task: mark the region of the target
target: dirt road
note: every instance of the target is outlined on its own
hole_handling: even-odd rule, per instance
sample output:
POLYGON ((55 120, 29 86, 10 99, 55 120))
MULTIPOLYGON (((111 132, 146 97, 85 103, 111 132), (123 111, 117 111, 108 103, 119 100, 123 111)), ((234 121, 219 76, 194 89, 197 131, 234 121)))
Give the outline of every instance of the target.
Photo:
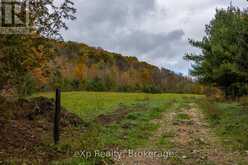
POLYGON ((244 153, 235 152, 228 149, 222 145, 219 138, 215 135, 213 131, 209 126, 201 111, 196 104, 191 103, 186 106, 188 108, 184 108, 178 109, 176 108, 162 114, 161 118, 153 121, 154 122, 160 125, 160 127, 153 136, 150 140, 150 143, 147 148, 143 148, 133 151, 137 153, 136 156, 125 154, 117 164, 124 165, 185 165, 216 165, 223 165, 248 164, 248 155, 244 155, 244 153), (144 150, 153 153, 152 157, 150 154, 144 154, 144 150), (166 153, 168 157, 161 157, 161 153, 166 153), (158 154, 154 156, 154 153, 158 154))

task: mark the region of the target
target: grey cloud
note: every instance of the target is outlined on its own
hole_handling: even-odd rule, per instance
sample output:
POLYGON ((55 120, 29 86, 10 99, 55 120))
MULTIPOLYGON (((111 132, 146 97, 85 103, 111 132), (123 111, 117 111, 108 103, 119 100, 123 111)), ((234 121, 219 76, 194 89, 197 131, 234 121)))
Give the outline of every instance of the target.
MULTIPOLYGON (((171 69, 177 72, 182 72, 186 74, 189 68, 189 64, 182 58, 185 52, 194 51, 187 42, 187 37, 200 39, 204 33, 204 24, 207 24, 214 15, 216 7, 225 7, 229 5, 229 1, 203 0, 196 1, 192 0, 177 1, 173 0, 88 0, 75 0, 76 6, 78 10, 77 16, 77 20, 73 22, 69 22, 69 31, 63 31, 63 33, 65 40, 72 40, 86 43, 93 46, 99 46, 107 50, 134 56, 153 64, 171 69)), ((246 4, 238 0, 234 3, 244 7, 246 4)))
POLYGON ((181 30, 176 30, 169 33, 161 33, 155 34, 142 31, 132 31, 128 33, 130 34, 124 35, 120 38, 119 39, 117 44, 119 49, 119 51, 123 51, 127 50, 131 52, 134 52, 138 54, 142 55, 150 53, 150 57, 152 54, 154 59, 155 58, 161 54, 158 54, 152 53, 155 49, 155 53, 156 52, 162 49, 170 49, 171 46, 172 48, 172 43, 179 42, 181 41, 184 34, 185 33, 181 30))
POLYGON ((146 33, 142 31, 135 31, 128 34, 129 35, 122 36, 122 39, 120 40, 118 45, 119 45, 121 49, 123 47, 128 48, 129 51, 136 51, 136 53, 144 53, 152 49, 155 49, 158 45, 156 44, 162 40, 163 40, 163 36, 160 36, 156 34, 152 34, 146 33))
POLYGON ((113 49, 110 45, 115 45, 114 43, 120 36, 129 31, 133 29, 135 25, 139 25, 139 22, 148 15, 155 10, 155 0, 124 0, 126 1, 118 0, 89 0, 83 0, 79 1, 76 1, 76 6, 78 10, 77 16, 77 20, 74 22, 70 22, 69 29, 71 30, 63 32, 66 39, 86 42, 87 43, 92 45, 106 47, 106 49, 113 49))
POLYGON ((122 25, 126 22, 127 16, 126 12, 127 10, 126 8, 122 6, 116 1, 112 1, 110 0, 107 4, 106 1, 99 0, 91 1, 93 0, 84 3, 85 6, 82 6, 83 10, 79 10, 78 16, 79 15, 80 22, 84 22, 87 23, 83 25, 90 27, 89 28, 96 26, 97 26, 101 24, 105 24, 121 26, 122 25))
POLYGON ((111 28, 122 26, 128 23, 130 19, 138 19, 148 13, 155 9, 155 0, 127 0, 123 1, 117 0, 93 0, 87 1, 89 0, 84 0, 80 2, 76 2, 77 6, 80 6, 78 10, 78 17, 82 23, 84 22, 87 27, 92 28, 96 28, 93 26, 101 26, 105 25, 114 26, 111 28))
POLYGON ((124 53, 130 55, 138 55, 139 60, 143 60, 156 65, 160 67, 165 67, 169 69, 187 74, 187 70, 189 66, 188 62, 183 60, 183 56, 187 49, 187 40, 184 39, 184 34, 183 30, 177 30, 167 33, 163 33, 165 32, 155 34, 142 31, 134 31, 130 32, 126 35, 122 35, 118 40, 115 47, 114 51, 124 53))

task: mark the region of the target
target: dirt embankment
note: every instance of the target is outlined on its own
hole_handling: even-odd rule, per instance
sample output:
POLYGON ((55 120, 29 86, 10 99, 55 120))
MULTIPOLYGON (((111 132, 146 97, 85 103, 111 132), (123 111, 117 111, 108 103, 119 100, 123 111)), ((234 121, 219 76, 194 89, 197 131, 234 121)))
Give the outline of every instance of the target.
MULTIPOLYGON (((54 100, 48 99, 43 97, 35 98, 28 100, 23 99, 15 100, 7 100, 3 97, 0 97, 0 161, 13 160, 38 160, 42 161, 47 160, 51 160, 57 157, 59 153, 51 150, 44 146, 48 145, 53 141, 45 142, 44 139, 48 137, 52 139, 53 120, 55 107, 54 100)), ((61 118, 61 133, 65 133, 66 128, 71 127, 78 127, 85 126, 85 124, 80 118, 73 114, 68 112, 62 107, 61 118)))

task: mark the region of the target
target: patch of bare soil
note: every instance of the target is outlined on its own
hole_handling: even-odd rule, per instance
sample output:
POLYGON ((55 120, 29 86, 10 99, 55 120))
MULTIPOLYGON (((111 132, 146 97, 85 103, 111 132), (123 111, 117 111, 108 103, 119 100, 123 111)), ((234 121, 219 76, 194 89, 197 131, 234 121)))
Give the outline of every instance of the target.
POLYGON ((96 118, 96 122, 98 122, 100 124, 105 126, 121 120, 122 119, 127 116, 130 111, 131 110, 126 109, 128 108, 123 108, 121 107, 119 108, 114 112, 110 114, 104 114, 100 115, 96 118))
POLYGON ((113 112, 109 114, 104 114, 100 115, 95 119, 97 123, 98 123, 105 126, 109 125, 116 122, 120 122, 123 119, 131 112, 135 110, 135 112, 142 112, 147 111, 147 109, 144 104, 140 105, 138 104, 133 108, 128 108, 127 106, 121 105, 113 112))
POLYGON ((137 155, 128 154, 122 155, 121 159, 115 162, 117 163, 114 164, 119 165, 160 165, 162 164, 162 160, 160 158, 151 156, 145 154, 145 152, 149 152, 153 154, 152 152, 157 152, 155 151, 144 150, 140 149, 138 150, 132 151, 132 152, 137 155))
MULTIPOLYGON (((27 160, 36 160, 40 162, 51 160, 57 158, 60 153, 50 150, 43 146, 48 144, 44 144, 43 138, 48 136, 52 136, 53 122, 54 105, 54 101, 43 97, 36 98, 29 100, 7 100, 1 96, 0 101, 0 161, 15 160, 20 160, 18 161, 27 160)), ((75 115, 68 112, 64 109, 62 109, 61 116, 61 121, 60 125, 61 129, 61 133, 66 133, 65 130, 69 127, 86 126, 84 122, 80 118, 75 115)))

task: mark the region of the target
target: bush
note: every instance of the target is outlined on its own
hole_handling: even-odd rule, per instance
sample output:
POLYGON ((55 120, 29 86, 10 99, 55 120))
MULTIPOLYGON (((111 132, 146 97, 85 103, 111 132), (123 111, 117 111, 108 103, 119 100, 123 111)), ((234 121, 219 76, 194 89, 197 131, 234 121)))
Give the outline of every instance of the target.
POLYGON ((86 90, 91 91, 106 91, 106 87, 104 83, 101 79, 97 78, 96 78, 92 80, 88 80, 85 82, 86 88, 86 90))
POLYGON ((119 86, 118 89, 119 92, 129 92, 133 91, 133 88, 131 86, 127 85, 121 85, 123 86, 119 86))
POLYGON ((218 88, 214 87, 207 87, 204 92, 206 96, 207 96, 209 100, 216 101, 223 101, 225 100, 225 96, 223 92, 218 88))
POLYGON ((28 73, 23 77, 22 82, 19 82, 16 87, 18 95, 21 97, 29 96, 33 94, 36 90, 36 82, 34 78, 31 73, 28 73))
POLYGON ((80 81, 75 79, 65 79, 63 82, 63 86, 61 87, 65 90, 69 90, 67 91, 74 90, 79 90, 80 86, 80 81))
POLYGON ((143 92, 148 93, 155 93, 153 94, 157 93, 161 93, 161 91, 160 87, 152 85, 145 85, 143 88, 143 92))
POLYGON ((248 85, 245 83, 234 83, 230 85, 227 89, 227 95, 232 97, 233 98, 237 98, 248 94, 248 85))

